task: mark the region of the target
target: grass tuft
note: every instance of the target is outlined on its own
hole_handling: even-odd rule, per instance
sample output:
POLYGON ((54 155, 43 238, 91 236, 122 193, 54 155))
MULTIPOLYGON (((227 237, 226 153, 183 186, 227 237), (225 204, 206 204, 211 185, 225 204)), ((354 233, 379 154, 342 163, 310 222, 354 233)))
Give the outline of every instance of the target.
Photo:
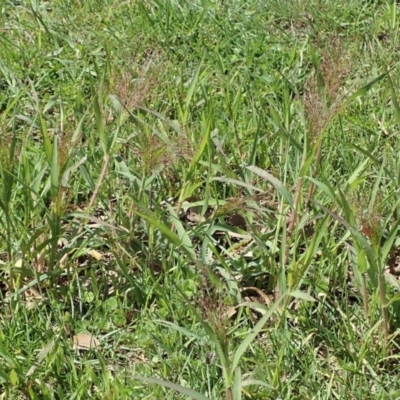
POLYGON ((4 2, 0 11, 0 383, 0 399, 67 399, 399 399, 399 330, 400 326, 399 199, 400 170, 398 133, 399 121, 399 9, 395 1, 259 0, 221 2, 202 0, 186 3, 170 0, 80 2, 55 0, 51 2, 4 2))

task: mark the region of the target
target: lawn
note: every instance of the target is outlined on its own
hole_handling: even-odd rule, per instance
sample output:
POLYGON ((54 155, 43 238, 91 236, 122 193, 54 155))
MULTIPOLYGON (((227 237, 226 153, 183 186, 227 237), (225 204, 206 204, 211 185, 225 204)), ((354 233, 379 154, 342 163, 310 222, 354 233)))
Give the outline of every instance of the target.
POLYGON ((88 0, 20 1, 4 0, 0 8, 0 399, 222 399, 226 400, 343 399, 400 399, 400 140, 400 67, 399 7, 394 0, 190 0, 88 0))

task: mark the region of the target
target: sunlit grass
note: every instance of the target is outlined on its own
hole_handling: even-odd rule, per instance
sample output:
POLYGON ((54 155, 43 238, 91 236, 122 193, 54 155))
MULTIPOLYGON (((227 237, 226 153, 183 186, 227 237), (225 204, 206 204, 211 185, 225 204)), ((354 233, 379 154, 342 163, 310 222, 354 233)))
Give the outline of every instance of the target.
POLYGON ((398 8, 395 1, 221 1, 201 0, 185 4, 175 1, 58 1, 48 2, 7 2, 2 6, 0 48, 0 303, 0 366, 1 398, 10 399, 278 399, 395 399, 399 398, 398 369, 399 286, 397 253, 400 245, 398 231, 400 171, 398 140, 400 109, 398 102, 398 8))

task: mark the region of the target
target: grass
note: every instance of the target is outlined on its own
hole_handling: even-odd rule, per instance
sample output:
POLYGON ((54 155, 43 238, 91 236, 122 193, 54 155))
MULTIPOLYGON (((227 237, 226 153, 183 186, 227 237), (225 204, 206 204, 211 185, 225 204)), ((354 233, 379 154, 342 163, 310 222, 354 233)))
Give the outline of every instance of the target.
POLYGON ((249 0, 179 2, 170 0, 80 2, 57 0, 50 2, 3 2, 0 23, 0 177, 0 399, 400 399, 398 333, 400 318, 398 270, 400 169, 398 131, 400 125, 398 7, 395 1, 249 0))

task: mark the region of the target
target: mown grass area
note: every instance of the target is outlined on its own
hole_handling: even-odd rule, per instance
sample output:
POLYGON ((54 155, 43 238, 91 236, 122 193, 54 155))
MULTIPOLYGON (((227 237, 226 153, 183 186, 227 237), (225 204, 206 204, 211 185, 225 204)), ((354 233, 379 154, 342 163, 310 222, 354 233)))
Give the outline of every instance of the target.
POLYGON ((399 216, 400 163, 399 126, 399 9, 395 1, 339 0, 198 0, 187 2, 168 0, 36 1, 4 1, 1 6, 0 65, 0 305, 0 399, 364 399, 399 399, 400 251, 399 216))

